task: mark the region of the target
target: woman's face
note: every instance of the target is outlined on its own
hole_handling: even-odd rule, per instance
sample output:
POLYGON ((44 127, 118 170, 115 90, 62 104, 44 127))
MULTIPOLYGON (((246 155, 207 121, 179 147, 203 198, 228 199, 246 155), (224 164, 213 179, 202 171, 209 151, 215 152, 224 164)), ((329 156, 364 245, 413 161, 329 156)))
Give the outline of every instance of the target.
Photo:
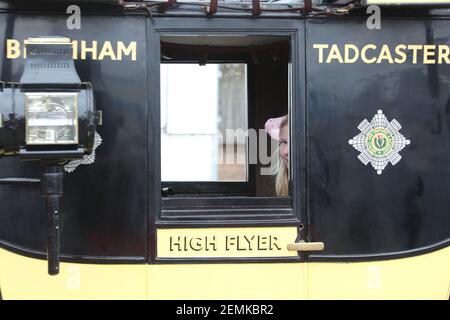
POLYGON ((285 163, 286 167, 289 167, 289 144, 288 139, 289 135, 288 124, 286 123, 282 128, 280 132, 280 138, 279 142, 280 146, 280 156, 283 162, 285 163))

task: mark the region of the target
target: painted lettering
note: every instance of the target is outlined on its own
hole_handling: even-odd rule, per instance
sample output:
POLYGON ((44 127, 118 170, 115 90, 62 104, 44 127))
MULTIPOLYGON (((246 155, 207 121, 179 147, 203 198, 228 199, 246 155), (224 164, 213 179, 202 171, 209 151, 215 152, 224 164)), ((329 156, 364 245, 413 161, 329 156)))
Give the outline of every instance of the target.
POLYGON ((362 62, 366 64, 380 64, 384 63, 393 64, 401 64, 405 63, 420 64, 450 64, 450 49, 448 45, 441 45, 429 44, 425 45, 415 44, 399 44, 395 46, 391 46, 387 44, 375 45, 377 44, 366 44, 362 46, 358 46, 354 44, 345 44, 341 45, 335 44, 314 44, 312 49, 317 49, 318 58, 317 60, 319 64, 323 63, 328 64, 336 63, 343 64, 353 64, 358 62, 362 62))
MULTIPOLYGON (((126 44, 122 41, 113 42, 109 41, 100 42, 95 40, 91 41, 83 40, 72 40, 73 52, 73 56, 74 60, 104 60, 119 61, 126 60, 137 61, 137 41, 132 41, 126 44)), ((25 59, 27 57, 25 47, 22 41, 14 39, 6 39, 6 59, 17 59, 21 57, 25 59)))

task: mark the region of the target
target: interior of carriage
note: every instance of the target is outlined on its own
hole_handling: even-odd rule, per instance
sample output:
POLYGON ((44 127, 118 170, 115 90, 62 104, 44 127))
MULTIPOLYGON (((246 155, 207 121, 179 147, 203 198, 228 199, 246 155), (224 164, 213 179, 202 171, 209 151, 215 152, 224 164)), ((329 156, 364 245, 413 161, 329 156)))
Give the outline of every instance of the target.
POLYGON ((161 36, 161 178, 163 199, 194 196, 241 197, 275 197, 275 180, 276 168, 279 157, 277 151, 279 143, 268 136, 264 129, 266 121, 270 118, 280 117, 289 113, 290 105, 290 67, 291 61, 290 38, 286 36, 220 36, 214 35, 190 36, 161 36))

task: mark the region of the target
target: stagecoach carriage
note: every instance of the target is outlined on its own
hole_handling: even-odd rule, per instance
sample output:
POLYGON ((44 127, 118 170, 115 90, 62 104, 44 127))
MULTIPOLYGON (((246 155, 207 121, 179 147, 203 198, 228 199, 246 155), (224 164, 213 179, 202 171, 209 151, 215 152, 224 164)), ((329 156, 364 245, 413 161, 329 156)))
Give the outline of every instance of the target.
POLYGON ((76 298, 151 299, 448 299, 450 290, 450 14, 450 1, 377 0, 219 1, 54 1, 0 1, 0 290, 2 299, 76 298), (276 196, 274 174, 279 160, 277 142, 264 131, 266 120, 287 115, 289 131, 289 195, 276 196))

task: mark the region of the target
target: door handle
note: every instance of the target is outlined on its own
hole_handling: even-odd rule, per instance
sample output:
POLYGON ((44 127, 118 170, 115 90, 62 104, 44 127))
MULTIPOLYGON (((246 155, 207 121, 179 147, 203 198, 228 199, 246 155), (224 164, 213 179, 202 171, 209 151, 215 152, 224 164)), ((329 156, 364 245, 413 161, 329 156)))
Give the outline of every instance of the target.
POLYGON ((301 241, 297 243, 288 244, 287 246, 287 250, 290 251, 299 251, 303 252, 312 251, 320 251, 324 250, 324 243, 322 242, 309 242, 301 241))

